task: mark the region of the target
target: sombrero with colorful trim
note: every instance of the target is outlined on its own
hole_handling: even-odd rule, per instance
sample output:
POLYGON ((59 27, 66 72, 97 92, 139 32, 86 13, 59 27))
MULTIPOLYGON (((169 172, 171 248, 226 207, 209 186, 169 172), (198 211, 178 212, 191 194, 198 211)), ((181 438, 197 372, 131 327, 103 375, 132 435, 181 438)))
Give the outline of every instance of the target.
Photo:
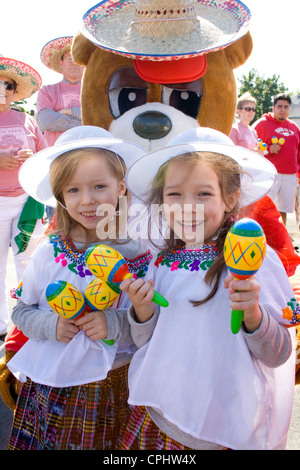
POLYGON ((73 36, 66 36, 64 37, 60 37, 52 40, 45 44, 46 45, 42 48, 41 55, 41 60, 44 65, 53 70, 59 73, 62 73, 59 63, 60 60, 65 53, 70 52, 73 40, 73 36))
POLYGON ((158 0, 104 0, 86 12, 83 18, 81 31, 84 36, 95 44, 104 49, 133 59, 139 75, 146 80, 153 69, 147 62, 158 62, 157 67, 167 66, 167 76, 169 71, 170 63, 183 59, 188 59, 191 63, 192 69, 191 76, 193 80, 204 74, 206 69, 206 53, 216 51, 224 48, 247 33, 251 16, 249 9, 240 1, 236 0, 169 0, 165 2, 158 0))
POLYGON ((23 62, 13 59, 5 57, 0 57, 0 75, 6 77, 10 78, 16 82, 17 86, 14 97, 14 101, 17 101, 31 97, 34 93, 38 91, 42 84, 42 80, 38 72, 30 66, 23 62))

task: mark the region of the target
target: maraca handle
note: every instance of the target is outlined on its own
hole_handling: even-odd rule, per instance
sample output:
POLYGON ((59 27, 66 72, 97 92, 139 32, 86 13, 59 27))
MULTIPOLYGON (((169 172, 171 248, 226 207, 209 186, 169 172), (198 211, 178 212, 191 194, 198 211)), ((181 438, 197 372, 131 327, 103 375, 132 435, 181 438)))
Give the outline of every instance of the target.
POLYGON ((169 304, 169 303, 162 295, 155 291, 154 290, 154 295, 152 301, 158 305, 163 307, 167 307, 169 304))
POLYGON ((107 340, 104 339, 100 340, 111 346, 114 345, 114 340, 107 340))
POLYGON ((233 334, 237 334, 239 331, 241 327, 243 320, 244 312, 241 310, 232 310, 231 317, 231 330, 233 334))

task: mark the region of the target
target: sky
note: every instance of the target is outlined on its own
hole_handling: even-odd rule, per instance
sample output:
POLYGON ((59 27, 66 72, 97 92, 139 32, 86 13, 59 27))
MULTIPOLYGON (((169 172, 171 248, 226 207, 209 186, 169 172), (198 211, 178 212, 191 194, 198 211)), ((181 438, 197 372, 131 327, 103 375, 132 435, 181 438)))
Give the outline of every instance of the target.
MULTIPOLYGON (((11 6, 8 2, 1 2, 0 53, 5 56, 20 60, 34 67, 42 77, 43 86, 60 81, 61 75, 46 68, 40 60, 40 53, 43 46, 50 40, 62 36, 75 35, 79 30, 84 13, 99 2, 83 0, 26 0, 14 0, 11 6)), ((252 53, 246 63, 234 71, 239 86, 238 79, 247 74, 251 68, 257 69, 259 74, 267 78, 278 75, 281 82, 292 92, 300 91, 300 65, 299 52, 300 40, 299 21, 300 5, 298 0, 246 0, 242 2, 248 7, 252 15, 250 30, 254 45, 252 53)), ((29 102, 36 102, 36 93, 29 102)))

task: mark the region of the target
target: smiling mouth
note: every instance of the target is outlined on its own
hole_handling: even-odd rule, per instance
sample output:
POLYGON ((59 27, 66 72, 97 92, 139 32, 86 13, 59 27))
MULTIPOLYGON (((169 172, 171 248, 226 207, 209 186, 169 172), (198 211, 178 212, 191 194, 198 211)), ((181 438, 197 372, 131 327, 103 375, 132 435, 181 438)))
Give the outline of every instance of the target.
POLYGON ((81 215, 85 217, 94 217, 98 214, 95 213, 97 212, 95 211, 91 212, 81 212, 81 215))

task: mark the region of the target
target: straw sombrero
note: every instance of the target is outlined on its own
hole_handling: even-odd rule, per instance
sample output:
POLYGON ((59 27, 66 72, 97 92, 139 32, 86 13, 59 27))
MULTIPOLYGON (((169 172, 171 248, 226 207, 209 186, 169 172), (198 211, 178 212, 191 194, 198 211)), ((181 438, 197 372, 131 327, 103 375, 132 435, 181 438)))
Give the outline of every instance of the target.
POLYGON ((64 37, 60 37, 52 40, 45 44, 46 45, 42 48, 41 55, 41 60, 44 65, 53 70, 59 73, 62 73, 59 63, 60 60, 65 53, 70 52, 73 39, 73 36, 68 36, 64 37))
POLYGON ((42 80, 40 76, 37 71, 27 64, 17 60, 5 57, 0 57, 0 75, 7 77, 15 81, 17 85, 17 88, 14 95, 14 101, 19 101, 31 97, 34 93, 38 91, 42 84, 42 80))
POLYGON ((241 178, 241 188, 242 192, 240 200, 241 207, 248 206, 266 195, 277 180, 277 172, 273 164, 256 152, 233 144, 232 140, 226 135, 214 129, 201 127, 189 130, 177 136, 163 148, 146 154, 135 161, 127 171, 125 179, 127 187, 131 193, 141 201, 146 203, 152 186, 152 182, 160 167, 169 160, 180 155, 191 152, 211 152, 223 154, 233 159, 239 164, 243 171, 241 178))
POLYGON ((242 2, 235 0, 169 0, 165 2, 158 0, 105 0, 90 9, 83 17, 81 32, 93 43, 106 50, 125 56, 134 60, 134 65, 139 68, 138 72, 142 78, 148 78, 147 62, 158 62, 157 67, 164 66, 166 61, 175 61, 186 59, 190 60, 194 71, 199 70, 198 75, 191 78, 196 79, 205 73, 206 67, 206 53, 222 49, 247 33, 251 16, 249 9, 242 2), (145 77, 142 73, 146 67, 145 77))

